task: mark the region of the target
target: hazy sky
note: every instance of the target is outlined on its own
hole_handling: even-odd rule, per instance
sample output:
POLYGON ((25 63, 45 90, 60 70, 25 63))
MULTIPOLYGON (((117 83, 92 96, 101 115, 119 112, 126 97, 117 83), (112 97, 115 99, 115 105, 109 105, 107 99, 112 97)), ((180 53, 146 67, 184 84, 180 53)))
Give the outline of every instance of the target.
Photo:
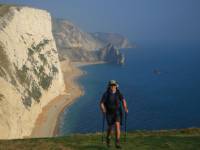
POLYGON ((36 7, 48 10, 54 16, 60 18, 65 18, 70 20, 83 29, 83 30, 91 32, 99 31, 106 32, 115 32, 120 33, 126 36, 133 41, 148 40, 200 40, 200 0, 0 0, 1 3, 11 3, 22 4, 36 7))

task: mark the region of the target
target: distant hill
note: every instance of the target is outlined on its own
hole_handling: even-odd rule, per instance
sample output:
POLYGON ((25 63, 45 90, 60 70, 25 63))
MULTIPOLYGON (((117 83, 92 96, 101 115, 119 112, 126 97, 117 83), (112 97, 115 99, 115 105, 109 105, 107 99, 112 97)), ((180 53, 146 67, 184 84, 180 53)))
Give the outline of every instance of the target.
POLYGON ((135 44, 131 43, 130 43, 128 39, 122 35, 117 33, 108 33, 98 32, 94 32, 96 33, 91 33, 91 34, 94 38, 99 40, 100 42, 101 40, 102 45, 106 45, 106 44, 110 43, 116 47, 117 48, 134 48, 135 46, 135 44))
POLYGON ((71 22, 67 20, 54 18, 52 22, 53 27, 52 31, 55 38, 57 47, 60 55, 68 57, 73 61, 95 61, 96 59, 93 51, 96 51, 107 46, 110 42, 115 48, 128 48, 135 47, 135 45, 130 43, 127 38, 119 34, 115 33, 100 33, 102 32, 91 33, 85 32, 77 26, 75 25, 71 22))
POLYGON ((55 37, 57 46, 61 49, 79 49, 88 50, 86 51, 94 50, 101 47, 101 42, 94 38, 89 33, 82 31, 79 27, 75 25, 71 22, 67 20, 62 19, 58 19, 54 18, 52 21, 53 28, 52 29, 54 36, 55 37))
MULTIPOLYGON (((127 135, 127 140, 125 144, 123 134, 122 132, 121 139, 122 150, 200 150, 200 128, 192 128, 190 129, 169 130, 157 131, 141 131, 129 132, 127 135)), ((101 140, 101 133, 94 134, 78 134, 60 137, 46 138, 25 139, 13 140, 0 140, 0 149, 5 150, 9 149, 12 150, 31 150, 29 149, 38 150, 44 149, 47 150, 57 149, 64 150, 104 150, 108 149, 113 150, 115 149, 114 144, 114 136, 112 139, 111 148, 107 148, 105 144, 101 140)), ((105 132, 104 135, 105 137, 105 132)))

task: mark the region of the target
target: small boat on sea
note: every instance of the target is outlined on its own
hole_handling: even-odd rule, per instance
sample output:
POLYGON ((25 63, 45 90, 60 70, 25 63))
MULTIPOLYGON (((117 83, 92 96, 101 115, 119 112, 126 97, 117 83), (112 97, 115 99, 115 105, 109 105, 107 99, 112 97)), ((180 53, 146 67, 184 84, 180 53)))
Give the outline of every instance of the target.
POLYGON ((162 72, 158 69, 153 69, 153 73, 156 75, 160 75, 161 73, 162 72))

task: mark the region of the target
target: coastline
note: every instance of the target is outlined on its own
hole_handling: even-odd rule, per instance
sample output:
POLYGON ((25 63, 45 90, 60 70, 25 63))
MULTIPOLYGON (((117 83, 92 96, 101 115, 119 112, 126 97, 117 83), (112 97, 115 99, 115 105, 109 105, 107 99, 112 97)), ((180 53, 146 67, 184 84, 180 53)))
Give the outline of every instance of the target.
POLYGON ((75 62, 71 63, 74 64, 72 65, 79 68, 80 67, 90 65, 100 64, 104 64, 108 62, 102 61, 96 61, 94 62, 75 62))
POLYGON ((97 62, 74 62, 70 63, 62 60, 61 65, 61 69, 63 73, 63 76, 66 87, 64 93, 60 95, 55 98, 43 108, 35 123, 34 128, 32 131, 31 135, 29 136, 30 138, 37 137, 49 137, 58 136, 59 130, 59 126, 61 114, 63 114, 64 110, 68 107, 81 96, 85 94, 83 88, 77 81, 78 78, 87 73, 83 71, 82 71, 80 67, 83 66, 97 64, 106 63, 101 61, 97 62))

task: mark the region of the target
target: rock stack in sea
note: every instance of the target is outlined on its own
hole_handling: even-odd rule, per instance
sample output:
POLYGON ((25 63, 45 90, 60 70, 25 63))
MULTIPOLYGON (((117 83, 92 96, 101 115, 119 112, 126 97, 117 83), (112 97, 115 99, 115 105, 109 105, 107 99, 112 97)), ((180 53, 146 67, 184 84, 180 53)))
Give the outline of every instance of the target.
POLYGON ((101 60, 102 60, 106 62, 118 64, 124 64, 125 60, 125 56, 121 53, 119 49, 114 47, 110 42, 108 45, 103 48, 100 49, 97 54, 100 61, 101 60))

